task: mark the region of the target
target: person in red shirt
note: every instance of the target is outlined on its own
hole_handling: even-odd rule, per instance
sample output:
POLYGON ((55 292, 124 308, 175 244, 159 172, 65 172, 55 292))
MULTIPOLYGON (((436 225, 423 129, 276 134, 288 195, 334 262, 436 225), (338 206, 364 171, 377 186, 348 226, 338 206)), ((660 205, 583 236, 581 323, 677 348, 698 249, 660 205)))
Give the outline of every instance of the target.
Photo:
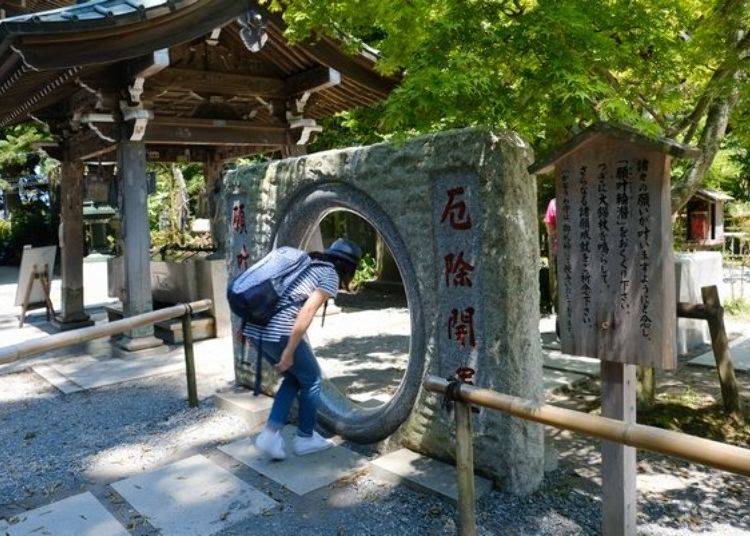
MULTIPOLYGON (((556 311, 557 309, 557 280, 556 276, 557 270, 556 262, 557 242, 557 214, 556 199, 553 198, 549 203, 543 220, 548 234, 548 248, 549 254, 548 258, 549 264, 549 279, 550 299, 556 311)), ((559 324, 556 323, 556 331, 559 338, 559 324)))

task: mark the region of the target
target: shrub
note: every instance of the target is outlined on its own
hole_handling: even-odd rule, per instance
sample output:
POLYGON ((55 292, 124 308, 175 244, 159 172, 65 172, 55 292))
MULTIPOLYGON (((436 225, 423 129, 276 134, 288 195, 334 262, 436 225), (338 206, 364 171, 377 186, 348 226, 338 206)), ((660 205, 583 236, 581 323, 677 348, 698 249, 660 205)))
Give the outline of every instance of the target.
POLYGON ((51 213, 49 208, 43 203, 38 202, 27 205, 13 213, 9 230, 0 231, 0 261, 5 264, 16 265, 20 264, 24 246, 29 245, 36 247, 57 244, 56 219, 51 213), (3 233, 7 232, 7 239, 3 233))

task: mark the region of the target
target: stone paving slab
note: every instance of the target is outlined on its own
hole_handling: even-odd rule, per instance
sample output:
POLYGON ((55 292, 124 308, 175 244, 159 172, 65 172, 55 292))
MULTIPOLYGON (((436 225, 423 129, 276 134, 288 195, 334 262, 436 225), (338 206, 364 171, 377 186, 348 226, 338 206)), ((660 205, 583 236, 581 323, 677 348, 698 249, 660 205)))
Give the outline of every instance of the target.
POLYGON ((208 536, 227 528, 243 519, 275 507, 277 503, 269 497, 202 455, 197 455, 163 467, 113 484, 112 487, 156 528, 164 535, 187 536, 208 536))
POLYGON ((292 440, 296 431, 294 427, 288 426, 282 431, 286 441, 287 459, 283 461, 272 461, 254 446, 255 435, 217 448, 221 451, 281 485, 298 495, 303 495, 333 483, 356 472, 369 469, 369 462, 362 456, 342 446, 336 446, 327 450, 301 457, 294 455, 292 451, 292 440))
MULTIPOLYGON (((169 348, 165 346, 161 354, 144 357, 113 357, 117 350, 107 343, 92 348, 90 352, 52 361, 47 364, 56 372, 63 377, 86 390, 154 376, 184 372, 185 368, 184 354, 181 346, 169 348)), ((233 373, 231 340, 219 339, 196 342, 194 346, 196 365, 197 375, 233 373)))
POLYGON ((19 522, 11 524, 0 521, 0 533, 10 536, 129 536, 129 533, 117 520, 91 493, 85 492, 16 516, 19 522))
MULTIPOLYGON (((379 477, 397 484, 405 484, 423 491, 439 494, 455 502, 458 502, 458 489, 456 467, 434 459, 429 458, 407 449, 401 449, 378 458, 372 461, 373 473, 379 477)), ((475 475, 475 487, 477 500, 492 489, 491 481, 475 475)))
POLYGON ((594 377, 600 376, 600 361, 594 358, 564 354, 558 351, 543 351, 544 357, 543 367, 558 370, 583 374, 594 377))
POLYGON ((61 374, 52 367, 45 364, 40 364, 32 367, 32 370, 63 393, 66 394, 83 391, 84 389, 61 374))
POLYGON ((92 357, 60 362, 49 363, 51 367, 64 377, 86 389, 91 389, 157 375, 173 373, 184 368, 184 361, 181 356, 172 354, 168 355, 128 359, 96 359, 92 357))
MULTIPOLYGON (((750 371, 750 337, 743 337, 733 341, 730 345, 730 350, 734 369, 741 371, 750 371)), ((716 367, 714 352, 710 351, 689 361, 689 365, 695 365, 711 367, 716 367)))
POLYGON ((553 391, 564 388, 570 388, 575 384, 589 378, 589 376, 582 374, 571 372, 545 368, 543 370, 543 383, 545 391, 553 391))

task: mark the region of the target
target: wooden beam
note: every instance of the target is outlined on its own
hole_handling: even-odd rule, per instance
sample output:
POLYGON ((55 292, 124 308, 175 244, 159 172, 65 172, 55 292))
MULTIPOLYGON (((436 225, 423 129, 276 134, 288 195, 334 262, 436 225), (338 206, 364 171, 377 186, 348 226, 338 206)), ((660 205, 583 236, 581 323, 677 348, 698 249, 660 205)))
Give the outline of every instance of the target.
POLYGON ((87 129, 74 134, 67 142, 69 146, 68 152, 64 153, 62 144, 52 145, 45 145, 44 150, 52 157, 62 161, 65 157, 75 161, 96 159, 103 155, 116 151, 116 143, 111 143, 102 139, 92 131, 87 129))
POLYGON ((174 90, 193 91, 199 94, 204 93, 232 96, 242 96, 268 98, 282 98, 286 96, 285 83, 282 79, 262 76, 235 74, 213 71, 173 68, 168 68, 148 79, 146 83, 146 93, 150 96, 165 90, 174 90))
POLYGON ((182 162, 204 162, 212 156, 224 161, 266 152, 268 149, 263 147, 243 146, 208 146, 162 145, 147 143, 147 160, 154 163, 159 162, 163 163, 182 162))
POLYGON ((330 67, 320 66, 298 73, 285 80, 286 93, 290 96, 296 96, 308 92, 315 92, 323 90, 339 84, 341 81, 341 74, 336 70, 330 67))
POLYGON ((288 129, 282 126, 262 126, 252 125, 242 121, 215 120, 205 119, 158 117, 149 122, 146 132, 145 141, 151 144, 180 145, 205 145, 250 146, 264 147, 273 146, 281 146, 287 143, 288 129))

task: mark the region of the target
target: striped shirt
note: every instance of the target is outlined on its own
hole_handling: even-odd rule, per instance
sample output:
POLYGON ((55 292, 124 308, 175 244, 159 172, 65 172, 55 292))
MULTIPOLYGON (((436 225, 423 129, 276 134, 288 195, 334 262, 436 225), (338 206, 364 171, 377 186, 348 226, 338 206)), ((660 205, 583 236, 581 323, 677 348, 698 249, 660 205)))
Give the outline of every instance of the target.
POLYGON ((335 298, 338 292, 339 284, 339 277, 332 264, 315 262, 291 276, 296 279, 280 298, 278 305, 281 309, 270 321, 267 326, 263 327, 248 323, 245 326, 244 333, 245 337, 257 340, 261 338, 265 341, 278 342, 281 337, 289 336, 298 315, 305 301, 315 290, 319 289, 335 298))

